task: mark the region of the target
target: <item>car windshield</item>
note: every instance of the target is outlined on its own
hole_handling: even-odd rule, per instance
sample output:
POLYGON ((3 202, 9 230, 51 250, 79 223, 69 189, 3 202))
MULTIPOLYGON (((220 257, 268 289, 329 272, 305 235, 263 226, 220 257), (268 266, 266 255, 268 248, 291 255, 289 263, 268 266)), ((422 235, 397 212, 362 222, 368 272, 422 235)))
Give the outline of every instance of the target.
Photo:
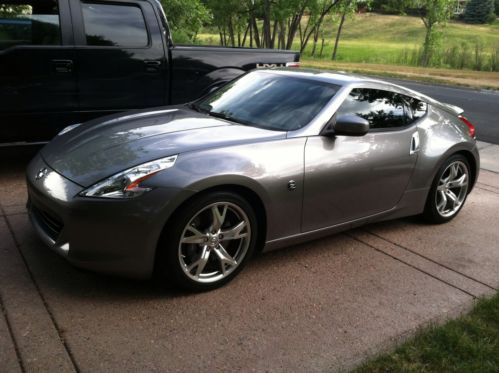
POLYGON ((291 131, 299 129, 307 125, 333 97, 338 90, 339 86, 319 81, 267 72, 252 72, 228 84, 192 105, 193 108, 211 115, 247 125, 282 131, 291 131))

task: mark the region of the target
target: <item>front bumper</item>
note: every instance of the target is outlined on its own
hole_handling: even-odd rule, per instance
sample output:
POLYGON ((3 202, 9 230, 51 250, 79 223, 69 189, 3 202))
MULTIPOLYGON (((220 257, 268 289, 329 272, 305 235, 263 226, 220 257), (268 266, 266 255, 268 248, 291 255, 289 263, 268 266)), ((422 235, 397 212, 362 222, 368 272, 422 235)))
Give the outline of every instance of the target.
POLYGON ((77 196, 84 188, 62 176, 51 169, 38 154, 30 163, 27 170, 28 208, 30 219, 36 232, 43 242, 76 266, 94 271, 136 278, 149 278, 153 272, 157 243, 168 218, 177 206, 174 201, 182 199, 187 192, 176 188, 158 188, 138 198, 127 200, 115 200, 77 196), (43 173, 42 177, 36 178, 43 173))

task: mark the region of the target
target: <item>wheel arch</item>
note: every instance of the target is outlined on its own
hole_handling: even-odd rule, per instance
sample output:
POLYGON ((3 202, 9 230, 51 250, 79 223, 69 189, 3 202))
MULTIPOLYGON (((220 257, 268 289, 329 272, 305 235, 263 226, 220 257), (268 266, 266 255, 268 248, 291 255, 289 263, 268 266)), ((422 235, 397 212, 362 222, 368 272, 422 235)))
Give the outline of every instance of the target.
POLYGON ((256 251, 261 252, 265 244, 267 231, 267 212, 263 201, 260 195, 252 189, 245 185, 228 183, 229 184, 224 184, 209 186, 194 193, 180 203, 168 217, 165 222, 161 233, 157 241, 155 251, 154 267, 157 268, 158 256, 160 252, 159 245, 169 225, 183 208, 196 198, 198 198, 203 195, 216 192, 232 192, 244 197, 254 209, 256 214, 258 227, 257 233, 256 251))
POLYGON ((467 150, 460 150, 450 155, 462 155, 467 159, 468 163, 470 166, 471 178, 471 182, 470 187, 468 190, 468 194, 471 192, 475 184, 478 177, 478 171, 477 160, 473 154, 473 153, 467 150))
POLYGON ((469 188, 468 193, 472 190, 478 177, 478 171, 479 173, 478 164, 478 160, 472 151, 458 147, 454 147, 445 153, 445 155, 441 157, 439 162, 435 166, 432 173, 431 181, 432 183, 443 164, 451 157, 455 155, 461 155, 466 158, 470 166, 471 178, 471 183, 469 188))

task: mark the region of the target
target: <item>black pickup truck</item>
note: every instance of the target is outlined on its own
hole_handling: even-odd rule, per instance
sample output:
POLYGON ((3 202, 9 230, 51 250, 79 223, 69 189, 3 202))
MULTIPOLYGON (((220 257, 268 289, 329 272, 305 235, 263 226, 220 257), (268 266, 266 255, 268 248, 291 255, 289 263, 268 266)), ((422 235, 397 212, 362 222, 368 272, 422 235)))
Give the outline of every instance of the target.
POLYGON ((187 102, 196 98, 249 70, 259 67, 298 65, 299 53, 257 49, 174 45, 163 9, 158 0, 0 0, 0 144, 49 140, 65 126, 119 111, 187 102))

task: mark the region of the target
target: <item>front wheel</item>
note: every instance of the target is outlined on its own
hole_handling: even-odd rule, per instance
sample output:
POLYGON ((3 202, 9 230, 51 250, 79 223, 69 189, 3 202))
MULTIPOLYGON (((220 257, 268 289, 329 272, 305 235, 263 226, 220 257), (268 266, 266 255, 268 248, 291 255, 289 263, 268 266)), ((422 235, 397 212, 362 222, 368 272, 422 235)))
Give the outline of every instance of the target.
POLYGON ((447 222, 454 218, 459 212, 463 206, 467 197, 470 183, 470 167, 466 158, 461 155, 454 155, 447 160, 442 166, 436 176, 429 193, 423 216, 428 222, 438 224, 447 222))
POLYGON ((241 269, 253 252, 255 247, 257 231, 256 217, 253 209, 249 203, 239 195, 228 192, 214 192, 194 199, 173 217, 172 223, 168 225, 160 243, 160 252, 159 261, 160 269, 168 279, 178 286, 192 290, 209 290, 219 287, 231 280, 241 269))

